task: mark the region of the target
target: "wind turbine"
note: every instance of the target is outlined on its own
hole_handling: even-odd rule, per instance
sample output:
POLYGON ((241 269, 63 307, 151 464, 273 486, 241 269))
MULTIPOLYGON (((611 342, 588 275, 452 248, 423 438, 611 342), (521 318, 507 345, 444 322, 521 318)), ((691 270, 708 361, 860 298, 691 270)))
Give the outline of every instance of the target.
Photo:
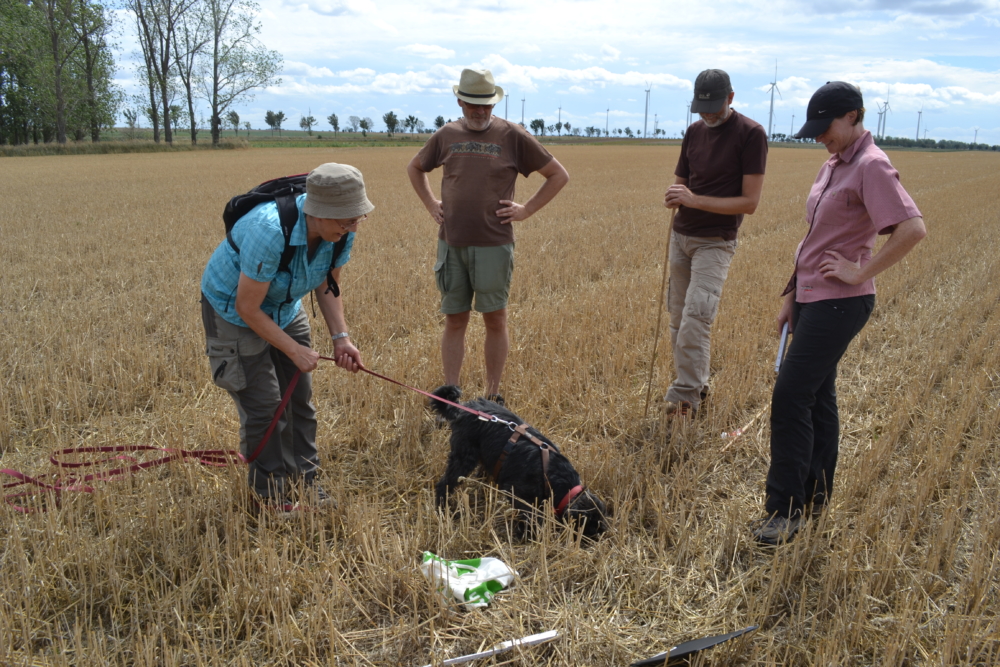
POLYGON ((648 111, 649 102, 651 87, 651 83, 647 81, 647 86, 648 86, 645 90, 645 96, 646 94, 645 102, 644 125, 643 134, 643 138, 647 138, 648 111))
POLYGON ((919 141, 920 126, 922 114, 922 106, 918 113, 917 129, 916 134, 916 140, 919 141))
POLYGON ((889 103, 889 97, 891 86, 887 86, 887 93, 886 100, 882 108, 882 124, 880 136, 884 137, 886 129, 887 119, 888 114, 891 110, 889 103))
POLYGON ((774 106, 774 93, 776 90, 781 98, 780 90, 778 90, 776 79, 777 79, 777 62, 776 60, 775 71, 775 80, 770 85, 770 91, 771 95, 770 102, 769 125, 768 132, 768 139, 772 139, 773 110, 774 106))

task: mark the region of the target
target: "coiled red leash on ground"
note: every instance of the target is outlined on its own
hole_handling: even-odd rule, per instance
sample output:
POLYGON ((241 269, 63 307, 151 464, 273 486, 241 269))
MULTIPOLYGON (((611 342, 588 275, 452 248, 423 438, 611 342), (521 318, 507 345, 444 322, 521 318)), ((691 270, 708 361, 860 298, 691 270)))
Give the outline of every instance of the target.
MULTIPOLYGON (((0 469, 0 473, 14 478, 19 481, 5 483, 2 488, 6 489, 29 484, 43 490, 55 492, 57 501, 61 491, 75 491, 93 493, 94 489, 88 483, 108 480, 117 476, 151 468, 177 460, 193 459, 201 465, 224 468, 233 458, 239 457, 239 453, 231 450, 208 450, 198 451, 143 445, 120 445, 59 449, 50 456, 50 463, 59 468, 79 468, 90 467, 109 462, 124 461, 132 463, 108 471, 88 474, 81 477, 56 477, 52 475, 33 477, 12 469, 0 469), (72 462, 61 461, 60 456, 107 452, 117 455, 97 460, 72 462), (131 454, 144 451, 153 451, 167 453, 164 457, 139 463, 131 454), (46 477, 53 477, 51 482, 44 481, 46 477)), ((32 495, 34 491, 23 491, 5 495, 3 500, 16 511, 23 513, 33 513, 34 509, 16 504, 16 499, 32 495)))
MULTIPOLYGON (((91 482, 106 481, 121 475, 137 472, 180 460, 193 460, 202 465, 217 467, 226 467, 236 458, 247 465, 260 455, 286 408, 302 372, 297 370, 291 379, 279 405, 260 443, 248 458, 234 450, 188 450, 147 445, 127 445, 66 448, 58 450, 51 455, 49 461, 58 468, 75 469, 122 461, 130 463, 111 470, 82 476, 59 477, 53 474, 43 475, 33 477, 12 469, 0 469, 0 473, 18 480, 1 485, 4 490, 26 485, 55 493, 57 505, 62 491, 94 492, 91 482), (64 461, 59 457, 82 454, 115 454, 106 458, 84 461, 64 461), (131 454, 148 451, 165 453, 164 457, 139 463, 131 454)), ((362 366, 361 370, 371 375, 473 414, 485 421, 500 423, 512 429, 517 425, 488 414, 448 400, 367 369, 362 366)), ((3 500, 14 510, 25 514, 32 513, 35 509, 17 504, 17 499, 33 495, 38 492, 29 490, 4 495, 3 500)), ((324 360, 336 362, 335 358, 320 356, 324 360)))

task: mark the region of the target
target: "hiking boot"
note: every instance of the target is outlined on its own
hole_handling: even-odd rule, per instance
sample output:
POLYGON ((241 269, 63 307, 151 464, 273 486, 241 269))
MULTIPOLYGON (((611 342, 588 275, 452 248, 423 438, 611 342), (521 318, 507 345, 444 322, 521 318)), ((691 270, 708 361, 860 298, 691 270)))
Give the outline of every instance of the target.
POLYGON ((759 521, 757 527, 753 529, 752 536, 758 543, 769 546, 778 546, 790 542, 801 527, 802 519, 800 515, 792 518, 774 516, 759 521))
POLYGON ((485 400, 490 401, 497 403, 500 407, 505 407, 505 399, 501 394, 497 393, 498 394, 493 394, 485 396, 485 400))
POLYGON ((666 414, 669 417, 678 417, 682 419, 693 419, 697 413, 697 409, 690 401, 681 401, 677 402, 667 401, 666 414))

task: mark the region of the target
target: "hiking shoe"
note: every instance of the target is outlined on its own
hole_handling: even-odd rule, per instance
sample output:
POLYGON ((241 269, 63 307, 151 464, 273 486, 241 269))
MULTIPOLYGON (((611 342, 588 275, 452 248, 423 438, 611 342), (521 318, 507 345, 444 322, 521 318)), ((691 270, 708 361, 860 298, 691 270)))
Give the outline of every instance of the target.
POLYGON ((682 401, 676 402, 668 401, 666 408, 666 416, 678 417, 684 419, 693 419, 697 413, 697 409, 690 401, 682 401))
POLYGON ((778 546, 790 542, 801 527, 802 520, 801 516, 791 518, 774 516, 759 521, 759 525, 752 532, 753 537, 758 543, 769 546, 778 546))
POLYGON ((337 501, 332 497, 319 485, 315 483, 306 487, 308 501, 316 507, 321 508, 337 509, 337 501))
POLYGON ((497 403, 500 407, 505 407, 505 399, 500 393, 485 396, 485 400, 490 401, 497 403))
POLYGON ((257 497, 253 499, 256 501, 257 512, 260 514, 268 513, 272 518, 279 519, 290 519, 297 515, 301 512, 302 508, 299 504, 286 499, 275 499, 269 498, 257 497))

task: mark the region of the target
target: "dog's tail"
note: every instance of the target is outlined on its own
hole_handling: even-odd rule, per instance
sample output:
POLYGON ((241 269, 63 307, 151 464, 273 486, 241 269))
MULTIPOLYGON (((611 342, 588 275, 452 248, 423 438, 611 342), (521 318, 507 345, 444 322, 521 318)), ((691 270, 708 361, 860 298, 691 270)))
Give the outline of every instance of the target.
MULTIPOLYGON (((438 400, 430 399, 431 408, 447 420, 452 421, 459 416, 459 409, 453 406, 438 400)), ((449 401, 457 402, 461 396, 461 389, 454 385, 445 385, 436 389, 432 392, 434 395, 449 401)))

